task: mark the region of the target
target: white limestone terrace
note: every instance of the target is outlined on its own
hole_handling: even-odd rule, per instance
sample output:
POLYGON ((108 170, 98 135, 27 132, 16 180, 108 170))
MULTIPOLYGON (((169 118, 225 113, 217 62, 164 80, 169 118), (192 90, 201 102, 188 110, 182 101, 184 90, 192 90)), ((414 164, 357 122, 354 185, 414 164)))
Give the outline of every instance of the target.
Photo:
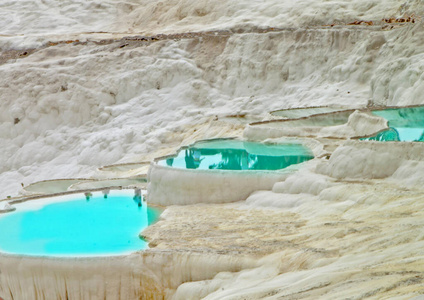
MULTIPOLYGON (((21 186, 44 180, 78 178, 109 180, 110 176, 121 179, 134 170, 97 170, 100 166, 153 160, 200 139, 242 136, 245 123, 228 122, 228 116, 238 116, 242 119, 265 120, 271 110, 335 105, 349 108, 422 104, 424 53, 423 6, 419 0, 301 1, 141 1, 118 2, 113 0, 84 2, 47 0, 43 1, 5 1, 0 4, 0 149, 0 198, 14 197, 24 192, 21 186), (411 16, 414 22, 386 23, 382 18, 399 18, 411 16), (373 21, 373 25, 346 25, 357 20, 373 21)), ((316 138, 325 148, 329 157, 316 158, 267 191, 256 191, 237 203, 215 204, 169 205, 160 221, 142 233, 152 246, 151 250, 113 259, 57 260, 0 255, 0 297, 6 299, 50 299, 60 297, 74 299, 202 299, 320 299, 410 299, 423 294, 423 220, 421 143, 382 143, 333 139, 330 134, 316 138)))
MULTIPOLYGON (((257 190, 270 190, 276 182, 283 181, 291 174, 301 168, 302 164, 293 164, 283 169, 275 170, 220 170, 190 169, 167 166, 158 163, 170 157, 161 157, 156 159, 151 163, 148 175, 148 202, 161 205, 182 205, 202 203, 225 203, 241 201, 245 199, 253 192, 257 190)), ((274 156, 279 145, 283 148, 278 155, 284 155, 284 147, 291 144, 298 145, 297 151, 303 151, 303 153, 286 153, 286 155, 310 155, 311 157, 323 155, 324 151, 322 145, 317 141, 310 139, 301 140, 288 138, 280 140, 274 144, 274 156)), ((231 143, 231 139, 219 141, 223 143, 220 147, 225 147, 225 142, 231 143)), ((260 147, 256 155, 266 155, 265 153, 261 153, 260 147)), ((182 151, 185 147, 177 151, 182 151)), ((286 152, 291 151, 286 148, 286 152)))
MULTIPOLYGON (((318 29, 259 34, 202 37, 177 41, 167 40, 121 48, 122 41, 104 45, 62 44, 45 48, 1 66, 3 82, 1 88, 3 97, 1 135, 4 153, 1 157, 1 181, 4 185, 1 191, 3 197, 16 193, 22 182, 26 185, 36 181, 60 178, 96 176, 96 167, 106 164, 150 160, 166 148, 174 149, 197 139, 236 135, 237 125, 223 125, 218 118, 236 113, 257 115, 266 114, 272 109, 281 108, 282 103, 288 107, 326 103, 349 102, 368 103, 369 91, 368 79, 362 77, 372 73, 361 70, 361 77, 354 76, 354 72, 339 73, 342 55, 356 57, 357 43, 361 41, 364 53, 368 44, 374 42, 374 35, 392 35, 394 31, 386 32, 353 29, 349 28, 335 31, 318 29), (297 59, 303 55, 316 64, 312 73, 297 59), (332 43, 340 43, 348 49, 331 47, 332 43), (315 51, 311 52, 305 46, 312 43, 315 51), (247 56, 241 53, 258 48, 247 56), (297 45, 299 49, 295 53, 289 49, 297 45), (268 55, 266 59, 257 53, 262 51, 268 55), (335 77, 325 79, 321 72, 335 77), (311 41, 302 41, 301 37, 311 37, 311 41), (44 149, 34 155, 33 149, 44 149), (333 83, 332 87, 328 87, 328 79, 333 83)), ((372 68, 373 64, 381 66, 380 62, 364 62, 363 67, 372 68)), ((369 50, 377 56, 379 50, 369 50)))
POLYGON ((252 123, 247 126, 244 132, 244 137, 251 140, 263 140, 269 138, 278 138, 287 136, 310 137, 327 137, 343 139, 354 138, 371 135, 388 128, 387 121, 383 118, 372 115, 365 111, 344 110, 320 114, 294 119, 281 119, 252 123))
MULTIPOLYGON (((266 115, 269 111, 283 107, 315 106, 322 104, 353 103, 362 106, 371 100, 377 103, 394 104, 392 92, 400 82, 410 87, 399 87, 399 92, 413 93, 419 85, 419 79, 412 70, 401 80, 387 80, 387 96, 373 88, 382 68, 398 58, 407 69, 413 66, 406 60, 417 59, 412 53, 410 58, 403 58, 405 43, 401 40, 412 34, 416 37, 422 34, 418 25, 411 24, 392 31, 371 30, 367 28, 345 27, 335 30, 328 28, 297 29, 278 32, 208 36, 174 40, 162 40, 150 43, 142 42, 121 48, 123 41, 98 46, 94 41, 86 44, 64 44, 43 48, 21 58, 13 59, 0 66, 2 100, 0 137, 3 148, 1 159, 1 196, 13 195, 19 190, 21 182, 27 185, 35 181, 64 178, 97 176, 96 167, 107 164, 149 160, 157 156, 156 151, 171 150, 200 138, 233 136, 237 125, 221 125, 218 118, 233 114, 266 115), (32 149, 41 149, 36 154, 32 149)), ((419 103, 419 91, 416 96, 406 95, 398 104, 419 103)), ((414 43, 413 51, 419 51, 414 43)))
POLYGON ((256 27, 272 27, 301 28, 320 25, 342 25, 360 19, 368 21, 373 20, 378 26, 382 18, 397 17, 406 14, 410 15, 414 14, 419 16, 422 11, 419 1, 406 1, 402 2, 394 0, 384 1, 374 0, 370 1, 362 0, 351 3, 335 0, 320 2, 306 0, 294 2, 290 1, 269 1, 258 3, 245 0, 241 1, 211 1, 169 0, 163 1, 135 0, 120 2, 115 0, 83 2, 65 1, 57 2, 53 1, 37 2, 26 0, 18 3, 13 1, 6 1, 1 4, 1 17, 2 39, 6 45, 22 47, 30 46, 35 47, 45 42, 46 38, 64 40, 76 38, 84 39, 89 35, 106 36, 139 33, 146 35, 151 35, 161 33, 177 33, 195 31, 239 29, 244 30, 256 27))
POLYGON ((299 108, 283 109, 277 110, 270 112, 271 116, 277 119, 295 119, 312 116, 316 115, 340 111, 344 110, 348 110, 347 108, 330 106, 319 106, 315 107, 305 107, 299 108))

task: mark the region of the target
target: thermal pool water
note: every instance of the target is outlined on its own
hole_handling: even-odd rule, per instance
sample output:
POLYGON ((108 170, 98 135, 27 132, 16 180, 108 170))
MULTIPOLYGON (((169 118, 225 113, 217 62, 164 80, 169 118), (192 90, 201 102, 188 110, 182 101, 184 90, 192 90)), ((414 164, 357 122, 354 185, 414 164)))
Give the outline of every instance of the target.
POLYGON ((0 215, 0 228, 8 228, 0 231, 0 251, 6 253, 36 256, 90 256, 123 254, 147 248, 147 243, 139 237, 140 231, 156 220, 160 214, 159 210, 149 207, 141 200, 140 196, 133 197, 130 193, 112 192, 107 196, 97 193, 90 197, 86 197, 82 194, 38 200, 17 204, 14 212, 0 215))
POLYGON ((364 140, 389 141, 407 141, 424 142, 424 106, 417 106, 415 107, 410 107, 392 108, 381 110, 376 110, 372 112, 375 115, 385 118, 388 122, 389 129, 380 132, 372 137, 364 138, 364 140))
POLYGON ((208 169, 231 170, 276 170, 285 168, 291 165, 300 163, 311 159, 314 157, 311 151, 307 148, 299 144, 266 144, 236 140, 213 140, 199 142, 187 148, 180 150, 176 156, 165 159, 158 162, 159 165, 189 169, 208 169))

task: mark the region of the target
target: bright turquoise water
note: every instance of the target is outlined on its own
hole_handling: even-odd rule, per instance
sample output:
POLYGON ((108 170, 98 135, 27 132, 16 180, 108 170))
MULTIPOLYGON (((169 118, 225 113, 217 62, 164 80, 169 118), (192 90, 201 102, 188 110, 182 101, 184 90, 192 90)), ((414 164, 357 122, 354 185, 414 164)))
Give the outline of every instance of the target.
POLYGON ((365 138, 362 140, 391 141, 413 141, 424 142, 424 106, 420 106, 418 107, 413 107, 399 108, 382 110, 378 110, 371 112, 375 115, 385 118, 388 122, 389 129, 381 132, 374 136, 369 138, 365 138))
POLYGON ((178 168, 193 169, 209 169, 232 170, 276 170, 285 168, 291 165, 300 163, 311 159, 314 157, 311 151, 307 148, 299 144, 266 144, 233 140, 215 140, 199 142, 186 149, 180 150, 176 156, 158 162, 159 165, 169 166, 178 168))
POLYGON ((29 255, 52 256, 81 256, 114 255, 121 254, 143 249, 147 247, 147 243, 139 238, 140 231, 156 220, 161 212, 157 210, 147 207, 145 203, 139 206, 139 201, 133 199, 131 194, 116 195, 112 193, 106 198, 100 193, 87 200, 82 194, 74 200, 34 206, 33 201, 16 205, 17 210, 11 213, 0 215, 0 251, 9 253, 29 255))

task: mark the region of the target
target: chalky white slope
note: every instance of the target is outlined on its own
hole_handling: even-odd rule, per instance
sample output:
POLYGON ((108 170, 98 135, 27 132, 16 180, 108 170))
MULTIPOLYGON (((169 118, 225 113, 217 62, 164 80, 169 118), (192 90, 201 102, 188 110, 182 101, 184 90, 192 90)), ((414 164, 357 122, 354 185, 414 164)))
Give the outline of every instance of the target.
POLYGON ((371 100, 379 104, 405 104, 420 103, 422 57, 422 27, 420 23, 392 31, 384 31, 352 26, 335 28, 315 26, 337 22, 341 23, 360 18, 378 20, 386 16, 416 11, 415 2, 400 3, 379 1, 350 4, 334 1, 319 3, 314 1, 266 3, 230 2, 220 9, 223 2, 209 2, 200 7, 213 11, 202 16, 196 15, 198 2, 181 1, 134 3, 103 2, 78 5, 70 2, 2 2, 2 12, 13 12, 14 18, 3 18, 1 47, 4 51, 14 49, 36 49, 33 54, 7 60, 0 66, 1 120, 0 134, 2 149, 0 160, 1 197, 17 194, 21 183, 27 184, 39 180, 92 175, 96 167, 120 161, 138 160, 162 147, 177 146, 182 138, 176 133, 187 130, 184 125, 207 122, 207 116, 239 113, 262 114, 277 108, 326 104, 363 105, 371 100), (277 33, 230 34, 227 38, 161 41, 137 48, 119 48, 120 44, 100 45, 90 42, 85 45, 62 44, 44 48, 49 41, 64 40, 70 37, 84 41, 88 37, 80 33, 89 31, 159 33, 221 28, 225 24, 227 29, 271 26, 295 28, 277 33), (171 15, 188 11, 183 21, 171 15), (163 15, 158 12, 162 6, 169 8, 163 15), (134 7, 130 12, 125 11, 128 6, 134 7), (274 17, 268 15, 272 10, 274 17))
MULTIPOLYGON (((371 103, 382 105, 423 104, 424 28, 418 17, 416 23, 387 30, 381 30, 381 18, 424 13, 420 1, 373 0, 349 1, 334 0, 326 1, 195 1, 191 0, 147 1, 23 1, 0 2, 0 48, 2 52, 0 73, 0 198, 20 193, 21 185, 47 179, 98 176, 97 167, 114 163, 146 160, 199 138, 230 136, 240 132, 240 128, 220 124, 214 119, 238 113, 265 117, 268 111, 281 108, 335 104, 346 106, 359 106, 371 103), (122 41, 102 43, 100 39, 121 38, 125 36, 196 32, 222 29, 221 34, 202 35, 194 38, 166 39, 148 43, 124 46, 122 41), (369 27, 344 25, 357 19, 374 21, 376 25, 369 27), (263 32, 257 28, 276 27, 284 30, 263 32), (48 43, 66 40, 78 40, 85 43, 48 43)), ((251 295, 252 299, 275 292, 276 286, 292 284, 298 278, 309 280, 319 275, 311 273, 286 274, 284 265, 271 266, 264 260, 264 271, 259 278, 254 273, 220 274, 212 282, 182 286, 175 296, 185 300, 187 295, 208 296, 218 299, 251 295)), ((260 195, 266 205, 253 195, 246 203, 261 208, 275 201, 276 196, 270 192, 260 195)), ((348 266, 342 258, 331 264, 323 264, 322 270, 337 274, 348 266)), ((366 259, 359 254, 352 256, 352 265, 362 263, 366 259)), ((318 194, 298 201, 315 203, 318 194)), ((340 280, 335 276, 322 281, 323 285, 340 280)), ((380 257, 391 260, 394 249, 380 257)), ((316 215, 320 217, 322 205, 315 204, 316 215)), ((377 199, 376 209, 380 209, 385 197, 377 199)), ((339 211, 339 204, 330 204, 329 210, 339 211)), ((298 213, 314 216, 310 211, 299 209, 298 213)), ((409 166, 405 163, 394 179, 409 166)), ((303 235, 319 235, 311 229, 303 235)), ((415 200, 404 200, 413 206, 415 200)), ((373 247, 364 245, 367 252, 373 247)), ((414 164, 414 172, 421 173, 414 164)), ((356 288, 351 286, 351 296, 356 288)))

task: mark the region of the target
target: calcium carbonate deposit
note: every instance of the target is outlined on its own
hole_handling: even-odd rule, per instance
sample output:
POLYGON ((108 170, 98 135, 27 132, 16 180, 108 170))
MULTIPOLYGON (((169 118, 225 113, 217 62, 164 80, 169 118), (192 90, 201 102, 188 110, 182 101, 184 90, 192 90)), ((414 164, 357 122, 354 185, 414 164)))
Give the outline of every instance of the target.
MULTIPOLYGON (((5 0, 0 3, 0 187, 0 213, 14 208, 13 202, 31 196, 76 190, 127 186, 146 188, 145 176, 153 159, 174 154, 179 148, 203 139, 234 137, 274 143, 301 142, 313 151, 315 158, 302 164, 268 189, 255 191, 234 202, 218 199, 213 203, 173 202, 172 193, 160 202, 165 208, 160 220, 139 234, 149 243, 150 249, 124 256, 113 257, 57 259, 0 254, 0 299, 371 299, 420 299, 424 293, 424 144, 419 142, 384 142, 360 140, 389 128, 386 119, 372 114, 370 109, 424 104, 424 4, 419 0, 297 0, 237 1, 219 0, 118 0, 62 1, 5 0), (283 130, 274 123, 257 126, 248 124, 279 118, 268 113, 281 109, 324 106, 359 110, 352 112, 347 121, 322 128, 312 121, 297 121, 283 130)), ((155 179, 176 183, 186 178, 165 172, 155 179)), ((237 192, 241 184, 224 182, 214 190, 237 192)), ((206 176, 193 189, 202 189, 206 176)))

